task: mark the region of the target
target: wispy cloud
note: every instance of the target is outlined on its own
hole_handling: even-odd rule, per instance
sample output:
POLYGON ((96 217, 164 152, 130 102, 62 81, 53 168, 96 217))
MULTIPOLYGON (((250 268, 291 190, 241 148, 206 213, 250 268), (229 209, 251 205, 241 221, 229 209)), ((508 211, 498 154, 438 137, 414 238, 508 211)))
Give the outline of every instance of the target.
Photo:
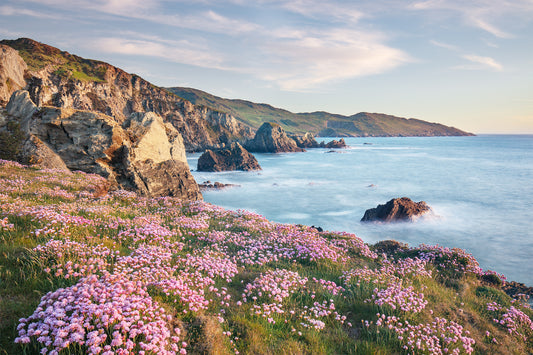
POLYGON ((28 9, 6 5, 0 7, 0 16, 26 16, 45 19, 59 19, 59 16, 41 12, 35 11, 28 9))
POLYGON ((487 57, 475 55, 464 55, 463 58, 475 64, 476 65, 469 65, 457 66, 456 69, 478 70, 483 69, 488 69, 498 71, 503 71, 503 66, 494 59, 490 57, 487 57))
POLYGON ((496 37, 503 38, 510 38, 514 35, 501 28, 498 24, 503 18, 510 17, 528 22, 531 21, 531 16, 533 13, 533 2, 530 0, 502 0, 498 1, 488 0, 472 0, 468 1, 458 0, 429 0, 425 1, 417 1, 410 5, 411 9, 423 11, 446 12, 459 16, 466 25, 477 28, 487 32, 496 37))
POLYGON ((434 40, 430 40, 430 43, 435 46, 439 47, 452 51, 459 51, 459 49, 457 46, 449 44, 434 40))
POLYGON ((226 69, 230 69, 223 66, 222 54, 218 53, 216 54, 212 51, 187 41, 176 41, 160 40, 155 37, 140 39, 132 39, 117 37, 104 37, 89 41, 88 46, 96 50, 108 53, 114 53, 130 55, 148 56, 161 58, 173 62, 209 68, 226 69))

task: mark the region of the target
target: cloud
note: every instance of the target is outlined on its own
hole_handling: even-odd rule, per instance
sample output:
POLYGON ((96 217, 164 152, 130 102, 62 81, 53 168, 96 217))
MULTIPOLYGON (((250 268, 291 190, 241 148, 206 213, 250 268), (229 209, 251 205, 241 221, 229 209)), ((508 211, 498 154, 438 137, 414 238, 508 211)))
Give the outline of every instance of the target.
POLYGON ((450 50, 451 51, 459 51, 459 48, 456 46, 449 44, 441 42, 434 40, 430 40, 430 43, 435 46, 450 50))
POLYGON ((210 68, 225 69, 229 69, 222 65, 222 54, 215 54, 210 50, 191 43, 187 41, 172 41, 164 40, 158 41, 158 37, 152 37, 148 39, 131 39, 116 37, 102 37, 89 42, 88 46, 96 50, 109 53, 146 56, 162 58, 169 61, 184 64, 210 68))
POLYGON ((305 91, 330 82, 368 75, 379 74, 411 61, 409 55, 402 51, 385 45, 379 36, 357 31, 335 29, 327 32, 309 33, 303 37, 294 38, 283 41, 273 41, 266 44, 264 49, 272 55, 271 59, 283 64, 277 66, 273 63, 265 63, 264 68, 260 77, 265 80, 276 82, 282 89, 290 91, 305 91))
POLYGON ((463 66, 455 67, 458 69, 479 70, 480 69, 489 69, 499 71, 503 71, 503 66, 491 57, 487 57, 475 55, 465 55, 462 57, 478 65, 463 66))
POLYGON ((59 19, 60 17, 56 15, 52 15, 41 12, 31 10, 22 8, 14 7, 7 5, 3 6, 0 6, 0 16, 26 16, 39 18, 44 19, 59 19))
POLYGON ((533 2, 530 0, 501 0, 497 1, 489 0, 472 0, 468 1, 458 0, 428 0, 414 3, 409 7, 414 10, 438 13, 446 13, 458 15, 466 25, 483 30, 498 38, 509 38, 514 36, 495 24, 512 18, 516 21, 525 22, 530 22, 533 11, 533 2))

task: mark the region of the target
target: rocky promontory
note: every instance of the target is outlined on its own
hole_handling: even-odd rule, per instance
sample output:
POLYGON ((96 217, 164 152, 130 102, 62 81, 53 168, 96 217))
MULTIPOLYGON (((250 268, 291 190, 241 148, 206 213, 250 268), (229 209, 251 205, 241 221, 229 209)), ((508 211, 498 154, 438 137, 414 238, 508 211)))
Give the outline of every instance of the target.
POLYGON ((98 174, 106 178, 112 186, 136 191, 148 196, 175 196, 195 200, 202 198, 197 185, 190 171, 185 155, 185 147, 180 133, 169 123, 165 123, 160 116, 152 112, 131 113, 120 125, 110 116, 95 112, 45 106, 38 107, 31 101, 28 91, 17 91, 12 96, 7 106, 7 122, 15 123, 23 134, 20 144, 19 160, 28 162, 42 167, 98 174))
POLYGON ((392 199, 383 205, 379 205, 375 208, 367 209, 361 221, 366 222, 370 222, 374 221, 381 222, 412 221, 425 214, 430 212, 431 209, 425 201, 415 202, 410 199, 411 198, 404 197, 392 199))
POLYGON ((209 171, 213 172, 239 170, 247 171, 258 170, 262 170, 256 158, 238 143, 232 143, 229 148, 216 150, 207 150, 202 154, 198 160, 197 171, 209 171))
POLYGON ((292 138, 288 137, 283 128, 279 124, 265 121, 257 131, 254 138, 246 142, 245 148, 251 152, 269 153, 292 152, 301 152, 306 151, 302 148, 298 147, 297 143, 292 138))

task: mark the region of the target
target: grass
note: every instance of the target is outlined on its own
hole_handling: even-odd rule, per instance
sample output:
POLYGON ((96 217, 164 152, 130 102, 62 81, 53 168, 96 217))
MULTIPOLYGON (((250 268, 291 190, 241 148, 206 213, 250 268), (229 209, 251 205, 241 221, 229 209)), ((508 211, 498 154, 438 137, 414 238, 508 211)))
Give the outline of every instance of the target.
POLYGON ((150 339, 163 339, 146 353, 181 352, 200 354, 423 354, 444 352, 444 348, 456 349, 460 353, 489 354, 525 354, 533 352, 532 310, 525 305, 512 299, 501 290, 500 276, 479 270, 476 260, 461 250, 422 246, 385 256, 376 254, 356 236, 332 232, 318 232, 310 227, 272 223, 254 213, 228 211, 206 203, 185 201, 174 198, 147 198, 123 191, 105 192, 103 178, 91 175, 36 169, 1 160, 0 168, 0 354, 37 353, 45 346, 39 336, 29 335, 27 344, 15 343, 25 337, 17 328, 27 331, 30 321, 18 322, 33 315, 36 329, 43 327, 34 313, 39 303, 57 291, 56 313, 69 309, 61 319, 68 324, 74 303, 91 302, 99 317, 87 318, 84 338, 57 343, 61 354, 81 354, 89 351, 87 334, 94 328, 106 335, 101 345, 115 352, 123 346, 111 339, 133 340, 131 352, 138 353, 150 339), (441 343, 430 351, 425 346, 431 342, 423 327, 412 345, 398 336, 407 323, 415 327, 430 326, 438 319, 455 329, 457 340, 446 343, 448 329, 438 329, 432 335, 441 343), (125 309, 133 305, 145 324, 155 324, 136 335, 129 332, 137 326, 137 320, 124 328, 119 325, 128 322, 125 309), (111 282, 111 288, 85 299, 82 293, 68 299, 67 294, 87 286, 99 287, 99 282, 111 282), (106 315, 122 318, 109 324, 97 323, 106 315), (120 291, 126 293, 111 303, 107 301, 120 291), (151 311, 143 309, 148 303, 156 305, 151 311), (416 310, 416 298, 425 304, 416 310), (166 316, 158 319, 156 308, 166 316), (198 299, 207 302, 195 308, 198 299))

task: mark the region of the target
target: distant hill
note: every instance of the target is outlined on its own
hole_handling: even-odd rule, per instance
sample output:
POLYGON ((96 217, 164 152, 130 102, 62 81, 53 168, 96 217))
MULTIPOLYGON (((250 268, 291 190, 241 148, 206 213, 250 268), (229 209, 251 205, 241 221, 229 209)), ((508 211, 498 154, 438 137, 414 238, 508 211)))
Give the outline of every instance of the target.
POLYGON ((166 88, 173 93, 192 102, 193 104, 208 107, 218 111, 229 113, 238 120, 256 129, 264 122, 275 122, 279 124, 288 132, 294 134, 303 134, 307 131, 319 136, 338 136, 342 137, 359 136, 467 136, 472 134, 456 128, 412 118, 408 119, 385 114, 361 112, 351 116, 347 116, 320 111, 308 113, 295 113, 266 104, 260 104, 242 100, 221 98, 197 89, 180 87, 166 88))

